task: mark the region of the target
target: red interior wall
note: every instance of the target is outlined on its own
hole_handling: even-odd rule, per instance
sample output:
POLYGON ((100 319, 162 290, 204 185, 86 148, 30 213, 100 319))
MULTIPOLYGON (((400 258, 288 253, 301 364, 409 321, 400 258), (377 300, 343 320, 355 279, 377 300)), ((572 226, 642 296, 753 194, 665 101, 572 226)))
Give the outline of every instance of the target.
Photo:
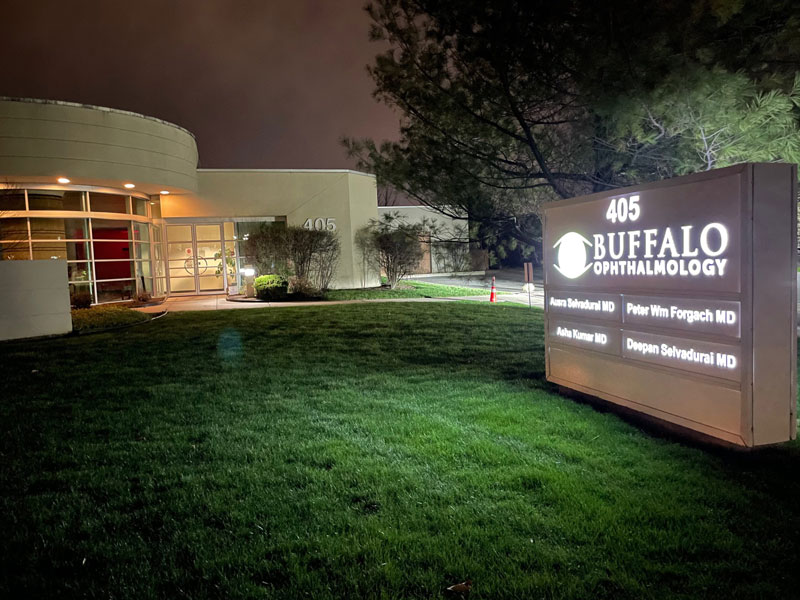
MULTIPOLYGON (((92 237, 106 239, 118 239, 126 241, 114 242, 98 242, 94 244, 95 260, 103 260, 118 259, 126 260, 130 259, 130 244, 127 230, 115 229, 95 229, 92 237)), ((131 266, 130 262, 113 262, 109 263, 95 262, 96 279, 119 279, 132 277, 131 266)))

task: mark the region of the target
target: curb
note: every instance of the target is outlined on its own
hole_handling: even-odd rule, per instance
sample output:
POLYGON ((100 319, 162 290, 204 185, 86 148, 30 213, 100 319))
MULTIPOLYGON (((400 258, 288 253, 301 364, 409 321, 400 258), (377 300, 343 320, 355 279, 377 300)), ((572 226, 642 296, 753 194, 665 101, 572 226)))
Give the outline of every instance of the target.
POLYGON ((485 276, 488 272, 480 270, 478 271, 450 272, 423 273, 419 274, 411 274, 407 277, 410 279, 420 279, 438 277, 453 277, 476 276, 485 276))

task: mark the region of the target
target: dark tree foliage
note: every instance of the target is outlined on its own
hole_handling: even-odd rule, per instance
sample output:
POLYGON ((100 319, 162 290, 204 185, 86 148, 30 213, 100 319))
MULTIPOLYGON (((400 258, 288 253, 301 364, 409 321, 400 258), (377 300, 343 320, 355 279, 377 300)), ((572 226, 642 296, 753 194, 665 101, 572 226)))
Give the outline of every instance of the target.
POLYGON ((765 3, 748 0, 667 0, 663 2, 551 0, 374 0, 366 7, 373 21, 371 36, 389 46, 368 69, 376 84, 375 97, 396 109, 401 117, 401 136, 397 142, 345 139, 349 153, 385 183, 449 216, 470 220, 474 235, 511 236, 530 244, 540 229, 537 216, 541 203, 679 173, 713 167, 754 156, 759 160, 793 159, 798 149, 792 139, 797 132, 795 74, 800 63, 800 10, 789 0, 765 3), (760 129, 746 126, 749 121, 764 125, 771 133, 756 135, 760 129), (716 105, 725 108, 724 118, 713 112, 716 105))

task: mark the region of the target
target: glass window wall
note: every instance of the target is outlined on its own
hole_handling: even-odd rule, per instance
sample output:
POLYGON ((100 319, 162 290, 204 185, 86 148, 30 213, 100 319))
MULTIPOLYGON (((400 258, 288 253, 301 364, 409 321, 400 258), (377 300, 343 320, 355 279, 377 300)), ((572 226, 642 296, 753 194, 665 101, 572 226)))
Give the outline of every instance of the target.
POLYGON ((25 194, 24 190, 16 189, 0 189, 0 211, 22 211, 26 210, 25 201, 25 194))
POLYGON ((132 279, 127 280, 103 281, 96 281, 97 299, 98 303, 112 302, 123 300, 132 300, 136 290, 136 282, 132 279))
POLYGON ((71 293, 90 292, 95 302, 126 300, 143 291, 159 295, 168 292, 222 292, 229 286, 240 285, 240 268, 253 263, 253 258, 246 256, 246 242, 250 235, 264 226, 283 226, 285 221, 277 220, 159 225, 134 221, 135 216, 161 218, 160 198, 138 198, 129 194, 70 190, 0 189, 0 211, 21 211, 12 215, 0 216, 0 260, 51 259, 65 260, 71 293), (70 211, 74 216, 64 217, 63 211, 70 211), (98 213, 114 213, 105 215, 93 216, 98 213))
POLYGON ((79 191, 55 190, 28 190, 28 210, 69 211, 86 211, 86 193, 79 191))
POLYGON ((68 262, 68 278, 70 282, 87 282, 91 281, 91 263, 87 262, 68 262))
POLYGON ((88 220, 71 218, 67 219, 57 218, 30 218, 31 238, 34 240, 66 240, 79 239, 77 240, 89 239, 88 220))
POLYGON ((66 190, 27 190, 29 216, 2 216, 4 210, 26 211, 25 189, 0 190, 0 260, 59 259, 66 261, 70 293, 90 293, 97 303, 131 299, 141 290, 162 295, 166 290, 166 275, 161 248, 163 240, 162 228, 134 221, 124 215, 147 216, 149 200, 126 195, 66 190), (112 212, 121 215, 115 219, 93 218, 94 212, 112 212), (74 211, 74 216, 66 218, 57 212, 74 211), (153 243, 159 250, 154 257, 153 243), (91 206, 93 212, 84 211, 91 206))
POLYGON ((91 192, 89 195, 89 207, 92 212, 97 212, 120 213, 124 214, 129 213, 129 196, 123 195, 104 194, 91 192))
POLYGON ((68 260, 67 243, 63 242, 54 241, 50 242, 34 242, 32 245, 32 256, 34 260, 42 260, 53 259, 68 260))
POLYGON ((26 218, 5 218, 0 221, 0 240, 5 241, 13 241, 28 240, 28 226, 26 218))
POLYGON ((0 242, 0 260, 29 260, 31 256, 30 251, 30 246, 27 240, 26 241, 10 242, 0 242))
POLYGON ((133 239, 137 241, 150 241, 149 225, 142 223, 135 222, 132 224, 133 228, 133 239))
MULTIPOLYGON (((243 277, 241 273, 243 268, 255 265, 255 257, 248 254, 247 242, 252 234, 259 231, 263 227, 285 227, 285 221, 274 220, 276 221, 261 221, 235 222, 235 233, 234 237, 236 242, 235 248, 236 262, 235 270, 238 285, 243 285, 243 277)), ((273 265, 273 270, 276 266, 277 265, 273 265)))
POLYGON ((132 197, 131 200, 132 204, 133 214, 141 216, 147 216, 147 211, 148 201, 143 199, 132 197))
POLYGON ((160 198, 156 197, 150 201, 150 205, 151 217, 153 219, 160 219, 162 218, 160 198))

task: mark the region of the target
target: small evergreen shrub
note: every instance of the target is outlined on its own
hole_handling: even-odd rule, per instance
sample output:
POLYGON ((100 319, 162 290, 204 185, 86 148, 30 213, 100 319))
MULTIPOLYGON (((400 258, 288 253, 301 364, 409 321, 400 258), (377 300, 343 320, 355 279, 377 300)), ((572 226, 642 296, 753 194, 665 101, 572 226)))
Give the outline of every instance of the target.
POLYGON ((288 294, 288 281, 279 275, 263 275, 255 278, 254 283, 254 287, 256 295, 260 300, 271 301, 285 300, 288 294))
POLYGON ((93 300, 93 295, 89 292, 76 292, 70 295, 71 306, 77 309, 86 309, 90 308, 93 300))

